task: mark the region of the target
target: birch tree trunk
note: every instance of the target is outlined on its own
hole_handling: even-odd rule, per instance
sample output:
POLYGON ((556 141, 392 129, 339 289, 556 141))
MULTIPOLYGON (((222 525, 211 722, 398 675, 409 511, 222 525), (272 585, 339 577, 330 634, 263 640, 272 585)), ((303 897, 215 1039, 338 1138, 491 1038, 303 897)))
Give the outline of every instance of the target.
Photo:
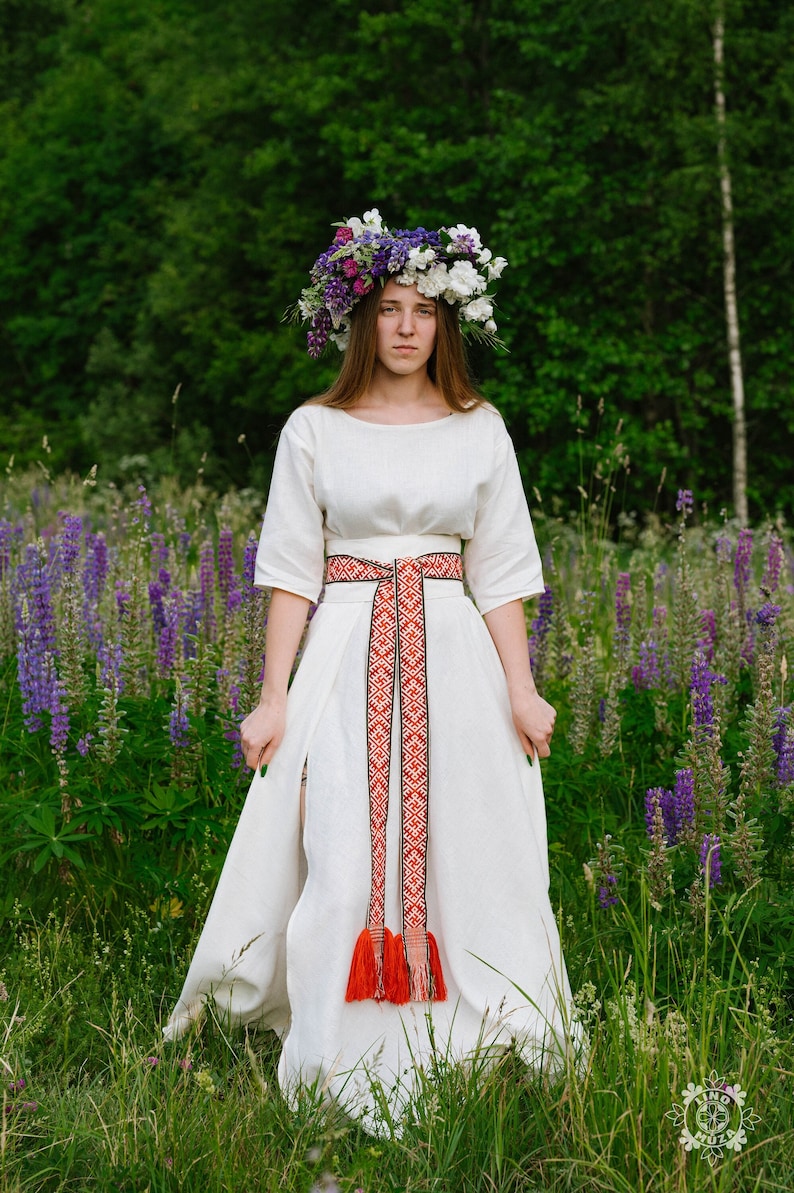
POLYGON ((724 85, 724 0, 717 0, 717 12, 713 32, 715 103, 717 130, 717 150, 721 193, 724 291, 729 365, 733 406, 733 491, 735 513, 741 525, 746 526, 748 521, 747 490, 747 445, 744 390, 736 284, 736 268, 731 178, 727 155, 726 108, 724 85))

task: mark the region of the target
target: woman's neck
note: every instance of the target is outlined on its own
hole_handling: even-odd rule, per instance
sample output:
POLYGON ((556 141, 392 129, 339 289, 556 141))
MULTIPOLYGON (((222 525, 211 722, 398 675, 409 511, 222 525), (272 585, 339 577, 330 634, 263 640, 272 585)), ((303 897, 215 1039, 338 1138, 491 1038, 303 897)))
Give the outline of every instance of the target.
POLYGON ((379 422, 412 423, 435 420, 450 412, 439 391, 426 373, 405 377, 396 376, 384 369, 376 368, 371 385, 350 411, 361 417, 371 416, 379 422))

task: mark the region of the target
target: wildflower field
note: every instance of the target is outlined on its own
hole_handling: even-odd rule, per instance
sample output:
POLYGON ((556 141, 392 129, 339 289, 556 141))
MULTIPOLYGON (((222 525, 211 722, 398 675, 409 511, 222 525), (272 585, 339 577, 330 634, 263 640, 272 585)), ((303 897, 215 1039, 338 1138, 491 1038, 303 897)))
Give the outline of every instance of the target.
POLYGON ((695 509, 691 493, 679 493, 677 522, 628 528, 617 544, 586 498, 578 521, 536 517, 548 588, 530 608, 529 645, 539 686, 560 711, 552 758, 545 765, 552 880, 578 1019, 590 1042, 585 1056, 554 1080, 528 1074, 511 1054, 490 1072, 463 1072, 440 1061, 423 1075, 424 1093, 403 1131, 374 1140, 305 1093, 297 1107, 284 1104, 275 1082, 276 1043, 270 1035, 231 1031, 213 1015, 177 1046, 160 1043, 160 1027, 175 999, 247 787, 236 726, 257 699, 267 610, 264 595, 250 587, 263 495, 242 490, 219 498, 199 482, 184 490, 165 480, 153 490, 11 471, 0 486, 0 1071, 0 1190, 340 1190, 345 1193, 554 1190, 784 1190, 794 1182, 794 1005, 794 720, 788 658, 794 633, 794 555, 784 526, 740 527, 695 509))

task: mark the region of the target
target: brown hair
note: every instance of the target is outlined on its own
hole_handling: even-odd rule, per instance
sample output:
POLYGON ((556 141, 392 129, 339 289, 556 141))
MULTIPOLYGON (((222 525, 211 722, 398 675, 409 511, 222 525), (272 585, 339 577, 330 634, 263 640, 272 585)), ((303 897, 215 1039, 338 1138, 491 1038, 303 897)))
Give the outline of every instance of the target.
MULTIPOLYGON (((327 391, 310 400, 314 403, 340 408, 350 408, 363 396, 372 381, 376 358, 376 328, 383 287, 377 285, 358 302, 351 315, 350 339, 338 377, 327 391)), ((436 346, 428 362, 428 375, 439 390, 446 405, 455 412, 465 412, 483 404, 485 400, 474 386, 469 370, 456 307, 444 301, 437 301, 437 335, 436 346)))

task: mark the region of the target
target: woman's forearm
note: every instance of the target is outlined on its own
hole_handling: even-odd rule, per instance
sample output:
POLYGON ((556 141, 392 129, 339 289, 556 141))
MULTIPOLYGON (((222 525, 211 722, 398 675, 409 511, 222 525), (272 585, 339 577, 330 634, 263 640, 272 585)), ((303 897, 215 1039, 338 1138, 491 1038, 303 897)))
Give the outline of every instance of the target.
POLYGON ((519 599, 498 607, 485 615, 484 620, 496 647, 505 673, 514 724, 523 748, 528 755, 549 756, 556 715, 555 709, 538 694, 531 670, 523 605, 519 599))
POLYGON ((267 622, 265 665, 260 701, 285 700, 295 658, 306 621, 310 602, 305 598, 284 590, 273 588, 267 622))
POLYGON ((531 669, 527 640, 526 623, 522 601, 514 600, 492 610, 484 615, 484 620, 498 652, 506 676, 508 688, 512 700, 522 695, 535 695, 537 691, 531 669))

